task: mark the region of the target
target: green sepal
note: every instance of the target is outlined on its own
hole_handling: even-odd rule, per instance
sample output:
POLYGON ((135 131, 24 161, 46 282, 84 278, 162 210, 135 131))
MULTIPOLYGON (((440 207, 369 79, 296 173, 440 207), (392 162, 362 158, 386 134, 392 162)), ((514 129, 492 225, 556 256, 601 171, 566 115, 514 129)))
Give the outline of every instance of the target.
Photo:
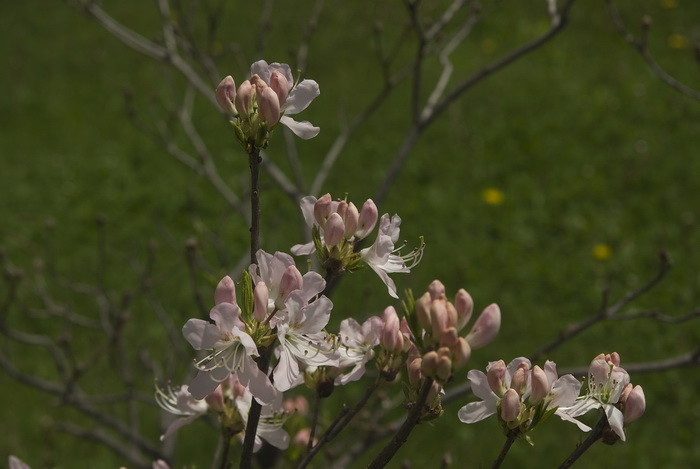
POLYGON ((252 320, 253 308, 254 303, 253 282, 251 274, 245 269, 242 274, 242 294, 243 298, 242 305, 242 315, 244 322, 250 324, 252 320))

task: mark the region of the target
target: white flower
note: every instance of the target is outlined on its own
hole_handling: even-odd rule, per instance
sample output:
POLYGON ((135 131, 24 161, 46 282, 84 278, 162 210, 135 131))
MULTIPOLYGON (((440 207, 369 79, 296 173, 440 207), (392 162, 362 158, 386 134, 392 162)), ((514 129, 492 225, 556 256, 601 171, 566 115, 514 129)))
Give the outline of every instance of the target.
POLYGON ((374 355, 373 349, 379 342, 380 335, 383 329, 383 324, 382 319, 376 316, 371 316, 361 326, 354 318, 348 318, 341 321, 339 337, 341 344, 338 349, 339 357, 339 368, 354 366, 348 373, 339 375, 335 379, 335 385, 344 385, 350 382, 359 380, 365 374, 365 365, 374 355))
POLYGON ((337 354, 333 348, 332 338, 322 330, 328 322, 333 303, 324 295, 309 304, 302 291, 295 291, 290 294, 286 303, 287 311, 287 316, 281 319, 277 326, 278 337, 280 344, 280 354, 279 361, 274 371, 274 386, 280 391, 285 391, 301 383, 303 377, 300 367, 300 363, 309 366, 338 366, 337 354))
POLYGON ((623 430, 624 422, 624 415, 617 405, 625 388, 630 383, 630 378, 627 372, 619 366, 619 356, 613 361, 602 355, 593 360, 589 368, 588 383, 588 393, 571 406, 566 408, 560 408, 561 412, 572 418, 582 415, 593 409, 603 409, 610 427, 619 437, 624 442, 626 438, 623 430))
POLYGON ((188 391, 197 399, 202 399, 215 390, 218 384, 234 373, 242 385, 250 391, 262 405, 271 402, 276 393, 267 375, 260 370, 253 358, 259 354, 252 338, 245 331, 245 325, 240 318, 240 308, 232 303, 221 303, 211 310, 210 317, 216 324, 198 319, 189 319, 183 328, 183 335, 196 350, 212 350, 210 354, 194 364, 200 371, 190 384, 188 391))
POLYGON ((30 466, 28 465, 18 458, 16 456, 10 455, 8 459, 8 464, 10 469, 30 469, 30 466))
MULTIPOLYGON (((266 441, 273 446, 279 449, 283 450, 287 449, 289 442, 289 436, 282 426, 286 420, 287 416, 283 410, 282 401, 282 394, 279 392, 273 401, 270 405, 264 405, 261 410, 261 414, 256 433, 253 452, 257 452, 262 446, 262 440, 266 441)), ((245 392, 242 396, 235 399, 235 405, 247 426, 248 415, 250 410, 252 400, 250 392, 245 392)))
POLYGON ((158 388, 156 390, 156 401, 160 407, 172 414, 183 417, 175 420, 169 425, 165 432, 160 438, 161 441, 167 438, 183 426, 188 424, 208 412, 208 404, 203 400, 196 400, 187 390, 187 385, 182 385, 179 389, 168 386, 165 390, 158 388))
POLYGON ((406 245, 395 248, 400 232, 401 218, 396 214, 391 217, 387 214, 383 214, 380 220, 378 236, 375 242, 371 247, 361 250, 360 254, 364 261, 376 272, 387 287, 390 295, 394 298, 398 298, 395 285, 388 273, 409 273, 410 269, 419 263, 423 255, 424 245, 421 239, 421 245, 405 255, 400 255, 399 251, 406 245))
POLYGON ((320 93, 318 84, 313 80, 306 79, 295 85, 290 67, 286 64, 275 63, 269 64, 263 59, 252 64, 251 69, 251 76, 257 75, 266 83, 278 91, 273 83, 273 74, 277 72, 282 75, 287 82, 287 94, 279 91, 281 117, 280 122, 302 139, 309 139, 318 135, 320 129, 307 121, 298 122, 288 116, 303 112, 320 93))

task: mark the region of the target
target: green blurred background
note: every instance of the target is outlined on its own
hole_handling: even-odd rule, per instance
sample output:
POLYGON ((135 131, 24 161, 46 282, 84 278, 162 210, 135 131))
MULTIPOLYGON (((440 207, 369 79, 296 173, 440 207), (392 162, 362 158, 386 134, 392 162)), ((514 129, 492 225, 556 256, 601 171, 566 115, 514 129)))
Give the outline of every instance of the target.
MULTIPOLYGON (((462 286, 472 293, 478 310, 495 301, 503 312, 502 332, 494 344, 475 353, 468 367, 483 369, 488 361, 530 354, 569 325, 597 312, 606 287, 614 301, 656 275, 659 251, 667 251, 675 265, 663 283, 628 308, 629 312, 654 308, 678 317, 700 306, 699 138, 700 105, 663 84, 614 30, 603 2, 576 2, 568 26, 555 40, 470 90, 421 136, 380 211, 402 215, 402 236, 412 244, 422 234, 427 244, 424 260, 410 275, 395 276, 398 287, 421 292, 433 278, 440 278, 452 294, 462 286)), ((23 269, 24 279, 7 321, 25 330, 54 334, 61 325, 37 315, 37 266, 43 266, 58 299, 87 315, 94 314, 95 301, 61 288, 61 278, 92 285, 101 274, 113 297, 136 284, 149 244, 157 247, 153 290, 177 327, 197 314, 183 246, 191 236, 199 240, 197 283, 208 296, 214 281, 233 267, 247 247, 247 227, 202 177, 189 171, 130 122, 122 91, 130 89, 140 117, 150 125, 168 117, 170 99, 181 100, 183 81, 169 69, 125 47, 91 20, 60 1, 30 0, 0 5, 0 28, 3 32, 0 113, 1 190, 0 237, 5 269, 23 269), (97 216, 104 219, 107 259, 99 264, 97 216)), ((372 38, 376 22, 381 22, 387 41, 394 41, 408 20, 400 2, 327 2, 310 41, 306 76, 319 82, 322 94, 302 116, 323 129, 315 140, 295 142, 308 182, 340 129, 382 89, 381 71, 374 57, 372 38)), ((581 467, 691 467, 700 460, 699 371, 692 368, 631 377, 646 390, 648 413, 628 430, 628 443, 593 447, 580 463, 581 467)), ((104 448, 53 430, 61 419, 82 422, 75 412, 1 373, 0 459, 15 453, 33 467, 119 467, 120 459, 104 448)), ((410 85, 403 82, 387 102, 351 139, 322 191, 358 202, 373 196, 410 123, 410 85)), ((241 83, 252 60, 291 62, 313 7, 312 2, 279 2, 273 7, 261 57, 256 56, 257 27, 264 5, 229 1, 223 24, 217 66, 241 83)), ((606 323, 581 335, 548 356, 562 367, 584 366, 599 352, 619 351, 624 363, 662 359, 688 352, 699 344, 700 328, 692 322, 677 326, 640 320, 606 323)), ((700 4, 686 0, 646 0, 623 5, 622 13, 636 34, 641 15, 651 15, 650 49, 668 71, 686 83, 700 89, 700 68, 692 50, 700 40, 700 4)), ((416 467, 437 467, 442 453, 450 452, 456 467, 485 467, 495 458, 503 438, 494 419, 468 426, 458 422, 455 412, 473 397, 448 405, 442 419, 419 427, 392 467, 409 458, 416 467)), ((465 76, 548 28, 545 1, 483 2, 488 13, 454 55, 455 77, 465 76)), ((246 186, 247 160, 218 111, 199 98, 195 123, 214 153, 221 175, 238 191, 246 186)), ((267 251, 284 250, 301 241, 297 206, 263 174, 263 246, 267 251)), ((535 446, 517 443, 504 467, 552 467, 564 460, 580 437, 574 426, 554 421, 534 434, 535 446)), ((383 286, 369 269, 349 276, 334 295, 336 319, 378 313, 389 303, 383 286)), ((134 354, 144 350, 163 362, 169 352, 162 325, 142 298, 132 305, 129 332, 134 354)), ((200 421, 180 431, 177 465, 208 466, 216 434, 200 421)), ((159 38, 159 16, 152 2, 103 1, 104 9, 148 38, 159 38)), ((56 377, 46 353, 2 339, 0 347, 22 369, 49 379, 56 377)), ((112 385, 108 359, 80 383, 97 393, 112 385)), ((278 131, 267 155, 290 175, 281 135, 278 131)), ((156 441, 159 434, 157 407, 143 412, 143 432, 156 441)), ((75 337, 85 358, 99 346, 99 336, 75 337)), ((434 19, 447 2, 424 2, 422 15, 434 19)), ((416 47, 409 36, 397 56, 404 63, 416 47)), ((176 365, 175 382, 187 379, 188 363, 176 365)), ((437 60, 425 76, 425 90, 438 75, 437 60)), ((152 377, 139 388, 150 394, 152 377)))

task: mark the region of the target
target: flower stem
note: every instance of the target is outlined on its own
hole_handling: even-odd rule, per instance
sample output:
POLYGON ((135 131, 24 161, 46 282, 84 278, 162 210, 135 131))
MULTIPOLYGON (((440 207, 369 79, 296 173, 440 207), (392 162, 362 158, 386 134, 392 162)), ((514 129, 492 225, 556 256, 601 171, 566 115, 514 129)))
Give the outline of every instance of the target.
MULTIPOLYGON (((261 159, 259 150, 253 146, 249 153, 249 162, 251 174, 251 216, 250 239, 250 256, 252 264, 257 264, 257 259, 256 254, 259 249, 260 243, 260 213, 259 174, 261 159)), ((254 447, 254 443, 261 412, 261 406, 253 397, 249 412, 246 426, 242 452, 240 460, 240 469, 250 469, 252 466, 252 456, 254 447)), ((267 373, 271 356, 271 347, 259 348, 260 355, 257 360, 258 366, 263 373, 267 373)))
POLYGON ((604 428, 608 425, 607 418, 603 415, 596 426, 591 432, 588 437, 584 442, 577 446, 575 450, 571 454, 559 467, 559 469, 565 469, 571 467, 575 461, 597 441, 602 437, 604 428))
POLYGON ((514 430, 508 432, 506 441, 499 455, 492 465, 492 469, 498 469, 501 465, 511 447, 516 440, 518 436, 519 432, 514 430))
POLYGON ((405 443, 409 435, 416 425, 424 409, 425 404, 433 383, 432 378, 426 378, 420 391, 418 398, 411 409, 405 421, 389 442, 367 467, 367 469, 379 469, 385 467, 404 443, 405 443))

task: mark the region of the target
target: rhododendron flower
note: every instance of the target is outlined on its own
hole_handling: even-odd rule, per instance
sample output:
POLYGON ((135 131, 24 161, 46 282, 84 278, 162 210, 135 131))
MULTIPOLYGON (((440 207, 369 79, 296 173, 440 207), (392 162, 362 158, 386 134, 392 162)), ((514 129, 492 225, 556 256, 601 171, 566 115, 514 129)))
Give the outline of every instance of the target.
MULTIPOLYGON (((273 446, 282 450, 287 449, 290 438, 288 434, 282 427, 287 418, 287 414, 284 410, 282 402, 283 395, 279 392, 270 405, 264 405, 261 410, 261 414, 256 433, 253 452, 257 452, 262 446, 262 440, 266 441, 273 446)), ((242 396, 235 399, 236 408, 247 425, 248 416, 252 402, 252 398, 250 392, 245 392, 242 396)))
POLYGON ((386 213, 380 219, 378 236, 375 242, 371 247, 363 249, 360 252, 363 259, 377 274, 387 287, 390 295, 394 298, 398 298, 394 281, 389 277, 388 273, 409 273, 410 269, 420 262, 424 248, 424 244, 421 239, 421 245, 405 255, 401 255, 400 251, 404 244, 396 249, 395 245, 399 239, 401 219, 397 214, 391 217, 386 213))
POLYGON ((197 399, 202 399, 215 390, 219 383, 226 380, 233 372, 242 385, 248 389, 261 404, 270 403, 275 396, 275 390, 266 374, 259 369, 253 357, 258 355, 257 347, 250 335, 245 332, 245 325, 240 318, 240 310, 237 305, 230 303, 221 303, 211 310, 210 317, 216 324, 198 319, 189 319, 183 328, 183 335, 196 350, 211 350, 210 354, 194 364, 200 371, 190 384, 188 391, 197 399))
POLYGON ((333 349, 333 342, 329 335, 322 330, 329 321, 332 304, 328 297, 322 296, 309 304, 303 292, 298 290, 290 294, 286 303, 287 315, 277 323, 277 332, 280 345, 280 354, 279 361, 274 371, 274 386, 280 391, 285 391, 303 382, 303 375, 300 368, 300 363, 309 366, 338 366, 338 359, 337 354, 333 349))
POLYGON ((313 80, 306 79, 295 85, 290 67, 286 64, 275 63, 269 64, 263 59, 252 64, 251 69, 251 76, 257 76, 265 82, 277 95, 281 115, 279 122, 287 127, 295 134, 303 139, 309 139, 318 135, 320 129, 307 121, 298 122, 288 116, 303 112, 320 93, 318 84, 313 80))
POLYGON ((588 393, 571 406, 560 410, 567 415, 573 418, 584 414, 593 409, 601 408, 604 412, 610 427, 622 441, 626 440, 623 428, 624 424, 624 416, 618 405, 624 391, 630 381, 629 375, 623 368, 619 367, 619 354, 606 355, 601 354, 592 361, 589 368, 588 381, 588 393))
POLYGON ((207 413, 209 407, 205 400, 196 400, 188 390, 186 385, 182 385, 179 389, 168 386, 165 390, 158 388, 156 390, 156 401, 160 407, 172 414, 183 417, 175 420, 169 425, 165 432, 160 438, 161 441, 169 437, 179 429, 185 425, 189 424, 197 418, 207 413))
POLYGON ((354 366, 350 372, 337 376, 335 379, 335 385, 344 385, 349 382, 356 381, 364 375, 366 363, 374 356, 373 348, 379 343, 379 339, 383 329, 383 324, 382 319, 376 316, 371 316, 361 326, 354 318, 347 318, 341 321, 340 328, 339 337, 341 345, 338 347, 339 359, 339 368, 354 366))

